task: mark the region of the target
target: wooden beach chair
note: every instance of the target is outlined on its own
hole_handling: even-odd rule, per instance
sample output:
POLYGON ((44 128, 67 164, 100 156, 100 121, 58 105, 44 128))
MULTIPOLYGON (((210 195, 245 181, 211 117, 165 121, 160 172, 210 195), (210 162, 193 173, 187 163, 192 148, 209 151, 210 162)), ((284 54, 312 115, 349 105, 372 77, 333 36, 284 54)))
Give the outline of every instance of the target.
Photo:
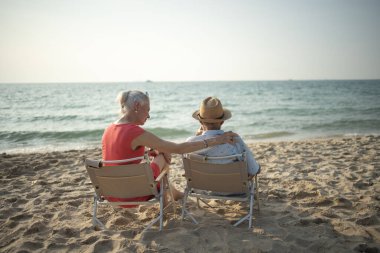
POLYGON ((163 226, 164 202, 165 186, 168 185, 167 176, 169 167, 165 168, 156 179, 154 179, 152 170, 149 164, 149 159, 147 155, 130 159, 108 161, 85 159, 85 165, 95 191, 94 195, 93 214, 92 221, 93 225, 105 229, 104 225, 97 217, 97 211, 98 205, 108 204, 114 207, 119 207, 122 205, 153 205, 158 203, 160 207, 160 215, 147 224, 143 232, 148 229, 154 224, 159 221, 159 229, 161 232, 163 226), (105 197, 111 196, 115 198, 133 198, 151 195, 155 196, 151 200, 147 201, 119 202, 111 202, 106 200, 105 197), (119 164, 133 161, 134 160, 142 160, 142 162, 138 164, 121 165, 113 166, 102 166, 107 163, 112 164, 119 164), (157 184, 160 183, 160 191, 157 190, 157 184))
POLYGON ((237 226, 247 219, 248 221, 248 228, 252 228, 252 222, 254 199, 254 195, 256 190, 256 199, 259 200, 257 185, 257 175, 254 179, 247 174, 247 163, 245 153, 235 155, 220 157, 211 157, 195 154, 187 154, 183 155, 183 164, 187 185, 185 190, 182 208, 182 219, 189 217, 195 224, 199 224, 194 217, 187 209, 186 204, 189 197, 196 197, 199 207, 199 200, 208 205, 203 199, 212 199, 229 200, 247 202, 249 207, 248 214, 236 222, 233 226, 237 226), (226 164, 217 164, 209 162, 212 160, 219 160, 221 159, 229 159, 233 161, 226 164))

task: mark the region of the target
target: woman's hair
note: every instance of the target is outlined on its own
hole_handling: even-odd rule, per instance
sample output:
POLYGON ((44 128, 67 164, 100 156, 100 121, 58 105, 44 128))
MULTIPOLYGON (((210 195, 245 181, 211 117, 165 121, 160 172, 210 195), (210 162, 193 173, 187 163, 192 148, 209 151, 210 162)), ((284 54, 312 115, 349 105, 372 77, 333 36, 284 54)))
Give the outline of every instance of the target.
POLYGON ((128 111, 133 110, 134 105, 136 102, 142 105, 149 103, 149 99, 148 94, 137 90, 132 90, 130 91, 123 91, 119 93, 116 99, 118 103, 120 106, 120 113, 123 115, 127 113, 128 111))

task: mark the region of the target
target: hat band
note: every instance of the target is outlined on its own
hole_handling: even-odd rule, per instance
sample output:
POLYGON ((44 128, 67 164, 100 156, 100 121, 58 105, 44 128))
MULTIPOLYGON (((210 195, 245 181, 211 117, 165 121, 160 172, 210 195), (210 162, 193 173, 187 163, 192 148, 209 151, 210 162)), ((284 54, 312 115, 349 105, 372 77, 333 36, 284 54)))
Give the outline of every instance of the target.
MULTIPOLYGON (((206 119, 206 120, 211 118, 205 118, 201 117, 200 113, 197 114, 199 115, 197 115, 199 119, 206 119)), ((213 119, 218 120, 219 119, 223 119, 224 118, 224 114, 223 112, 222 116, 217 118, 213 118, 213 119)))

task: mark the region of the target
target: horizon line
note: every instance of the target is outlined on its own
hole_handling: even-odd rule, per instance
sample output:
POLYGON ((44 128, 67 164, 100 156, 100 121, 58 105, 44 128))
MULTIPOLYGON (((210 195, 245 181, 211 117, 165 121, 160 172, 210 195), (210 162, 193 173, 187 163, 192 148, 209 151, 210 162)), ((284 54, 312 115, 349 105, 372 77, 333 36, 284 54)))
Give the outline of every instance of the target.
POLYGON ((246 79, 238 80, 237 79, 233 80, 192 80, 182 81, 178 80, 170 81, 155 81, 148 79, 144 81, 87 81, 46 81, 40 82, 36 81, 28 82, 0 82, 0 84, 79 84, 92 83, 96 84, 103 83, 150 83, 178 83, 201 82, 261 82, 270 81, 268 82, 275 81, 331 81, 380 81, 380 78, 347 79, 334 78, 312 79, 293 79, 262 79, 250 80, 246 79))

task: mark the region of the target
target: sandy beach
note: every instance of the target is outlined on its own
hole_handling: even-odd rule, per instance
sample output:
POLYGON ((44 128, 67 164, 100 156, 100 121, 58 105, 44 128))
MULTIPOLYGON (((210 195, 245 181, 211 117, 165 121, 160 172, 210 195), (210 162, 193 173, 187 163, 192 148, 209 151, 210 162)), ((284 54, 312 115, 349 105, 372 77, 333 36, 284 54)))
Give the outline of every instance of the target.
MULTIPOLYGON (((254 210, 253 228, 248 231, 246 222, 237 227, 230 225, 246 212, 245 205, 229 201, 225 202, 211 201, 213 208, 205 207, 198 209, 196 203, 192 201, 191 208, 200 224, 196 225, 187 220, 183 221, 170 210, 165 217, 164 230, 160 233, 156 227, 143 234, 143 225, 158 214, 158 206, 133 209, 114 209, 110 207, 100 207, 98 216, 109 229, 105 231, 94 230, 91 223, 93 188, 83 164, 84 157, 100 158, 100 148, 90 150, 24 154, 1 154, 0 173, 0 252, 380 252, 380 137, 375 136, 320 139, 290 142, 266 142, 249 144, 263 168, 259 178, 261 211, 254 210)), ((180 156, 175 155, 171 171, 171 180, 179 189, 183 189, 185 183, 180 156)))

